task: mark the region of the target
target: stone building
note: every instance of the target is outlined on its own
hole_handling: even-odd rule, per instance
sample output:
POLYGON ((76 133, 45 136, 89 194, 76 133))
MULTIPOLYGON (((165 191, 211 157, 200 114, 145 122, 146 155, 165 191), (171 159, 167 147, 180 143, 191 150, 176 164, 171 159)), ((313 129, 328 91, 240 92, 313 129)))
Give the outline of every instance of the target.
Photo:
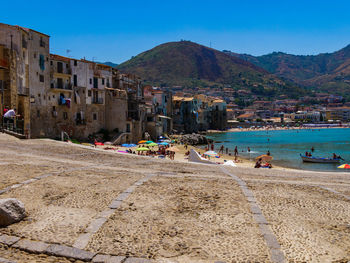
POLYGON ((16 109, 16 111, 20 116, 15 119, 14 124, 7 127, 12 131, 21 135, 28 137, 30 136, 30 124, 29 89, 28 90, 29 82, 29 70, 28 55, 29 53, 28 40, 30 36, 27 30, 23 28, 4 24, 0 24, 0 94, 1 92, 0 99, 1 113, 3 113, 4 107, 9 108, 16 109))
POLYGON ((183 97, 173 96, 173 123, 174 129, 178 132, 182 132, 189 133, 198 132, 199 128, 198 103, 197 99, 190 97, 183 97))
POLYGON ((122 90, 126 91, 127 95, 127 103, 128 107, 127 111, 126 132, 130 134, 131 137, 129 137, 130 142, 136 142, 142 139, 146 139, 150 136, 146 129, 147 116, 147 112, 151 108, 145 104, 142 84, 141 83, 141 79, 135 75, 131 74, 121 74, 119 73, 114 75, 113 82, 113 88, 122 90))

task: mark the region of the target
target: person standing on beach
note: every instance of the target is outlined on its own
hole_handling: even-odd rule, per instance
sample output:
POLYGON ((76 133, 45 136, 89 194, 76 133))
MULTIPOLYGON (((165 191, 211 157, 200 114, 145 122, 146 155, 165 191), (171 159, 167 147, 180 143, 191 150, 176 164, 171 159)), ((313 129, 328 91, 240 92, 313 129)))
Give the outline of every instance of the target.
POLYGON ((214 149, 214 145, 215 144, 211 143, 211 148, 212 152, 214 149))
POLYGON ((237 145, 234 150, 234 156, 237 157, 238 156, 238 152, 237 145))
POLYGON ((248 153, 250 153, 250 147, 247 148, 248 153))
POLYGON ((313 151, 315 150, 313 146, 312 145, 311 152, 315 152, 313 151))
POLYGON ((224 146, 223 144, 220 148, 219 153, 221 152, 223 155, 224 151, 224 146))
POLYGON ((228 148, 226 146, 226 154, 228 154, 228 148))

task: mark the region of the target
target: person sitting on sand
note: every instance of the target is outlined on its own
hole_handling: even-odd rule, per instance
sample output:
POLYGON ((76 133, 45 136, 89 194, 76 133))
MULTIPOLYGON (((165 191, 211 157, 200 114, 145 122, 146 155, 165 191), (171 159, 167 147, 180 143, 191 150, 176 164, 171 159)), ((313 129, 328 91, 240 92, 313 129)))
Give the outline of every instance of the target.
POLYGON ((268 168, 272 168, 272 165, 270 163, 266 162, 265 163, 265 164, 260 167, 268 168))
POLYGON ((260 168, 261 166, 262 158, 259 158, 254 167, 255 168, 260 168))

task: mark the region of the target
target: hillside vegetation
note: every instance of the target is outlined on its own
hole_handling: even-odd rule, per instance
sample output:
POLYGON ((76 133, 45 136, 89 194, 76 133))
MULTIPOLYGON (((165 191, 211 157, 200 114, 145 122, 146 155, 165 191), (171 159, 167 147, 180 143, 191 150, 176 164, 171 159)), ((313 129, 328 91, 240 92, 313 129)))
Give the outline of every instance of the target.
POLYGON ((230 86, 234 89, 240 89, 257 90, 260 95, 267 97, 273 97, 282 94, 286 94, 290 96, 298 96, 304 94, 304 90, 296 85, 286 82, 277 77, 261 67, 241 58, 210 48, 188 41, 182 41, 178 42, 171 42, 160 45, 150 50, 144 52, 117 66, 120 71, 125 72, 133 73, 141 77, 145 82, 153 85, 170 86, 184 86, 188 87, 207 86, 230 86))

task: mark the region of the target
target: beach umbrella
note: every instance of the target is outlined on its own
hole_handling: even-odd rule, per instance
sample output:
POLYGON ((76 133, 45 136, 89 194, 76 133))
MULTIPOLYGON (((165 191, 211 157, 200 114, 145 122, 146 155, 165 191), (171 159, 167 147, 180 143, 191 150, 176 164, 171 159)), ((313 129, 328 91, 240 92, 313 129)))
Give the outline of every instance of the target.
POLYGON ((158 144, 161 145, 165 145, 165 146, 170 144, 166 142, 162 142, 158 144))
POLYGON ((339 166, 336 168, 346 169, 350 169, 350 165, 348 164, 344 164, 339 166))
POLYGON ((147 145, 151 147, 158 146, 158 144, 153 142, 147 145))
POLYGON ((174 147, 171 147, 165 150, 169 151, 174 152, 179 152, 180 151, 177 147, 173 146, 174 147))
POLYGON ((146 140, 142 140, 137 143, 139 144, 143 144, 147 142, 146 140))
POLYGON ((256 160, 260 159, 261 157, 262 161, 269 161, 273 160, 273 157, 269 155, 261 155, 257 157, 256 156, 256 160))
POLYGON ((208 151, 204 153, 204 155, 211 156, 217 156, 218 154, 214 151, 208 151))
POLYGON ((145 144, 149 144, 154 143, 153 141, 146 141, 145 144))
POLYGON ((150 149, 145 147, 139 147, 141 148, 137 148, 136 151, 150 151, 150 149))

